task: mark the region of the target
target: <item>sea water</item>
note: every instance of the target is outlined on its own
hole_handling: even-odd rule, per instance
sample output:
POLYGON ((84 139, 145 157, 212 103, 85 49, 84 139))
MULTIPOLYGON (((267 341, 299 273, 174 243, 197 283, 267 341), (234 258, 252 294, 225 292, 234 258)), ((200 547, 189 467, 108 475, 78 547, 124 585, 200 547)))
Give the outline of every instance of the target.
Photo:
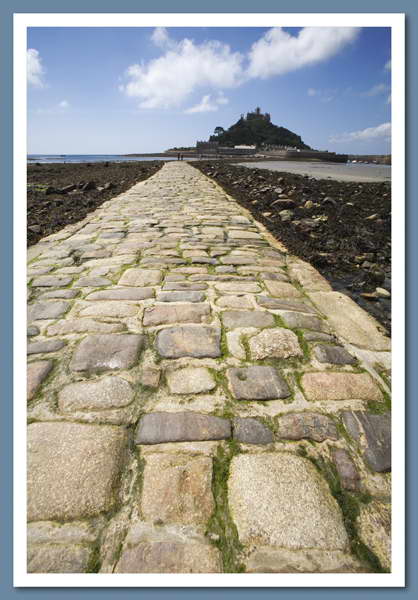
POLYGON ((73 154, 65 155, 61 155, 29 154, 27 157, 27 163, 33 163, 37 162, 42 163, 69 163, 112 162, 141 161, 170 160, 176 160, 178 156, 169 156, 165 157, 157 156, 144 156, 146 157, 136 156, 110 155, 77 155, 73 154))

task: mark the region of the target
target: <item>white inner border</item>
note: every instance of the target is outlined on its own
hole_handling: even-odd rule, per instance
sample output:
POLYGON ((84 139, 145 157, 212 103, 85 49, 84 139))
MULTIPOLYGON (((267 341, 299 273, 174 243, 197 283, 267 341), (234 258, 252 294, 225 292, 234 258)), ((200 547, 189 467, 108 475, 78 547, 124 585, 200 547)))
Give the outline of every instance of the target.
POLYGON ((404 310, 405 256, 405 187, 404 168, 405 160, 404 141, 405 121, 404 100, 405 78, 405 39, 404 14, 282 14, 278 13, 262 14, 140 14, 85 13, 61 14, 14 14, 14 274, 14 532, 14 587, 323 587, 405 587, 405 530, 404 379, 405 314, 404 310), (120 574, 27 574, 26 568, 26 385, 23 366, 26 349, 26 279, 26 158, 27 154, 26 133, 26 65, 27 27, 263 27, 346 26, 369 27, 391 27, 392 34, 392 182, 394 205, 392 232, 393 264, 393 288, 396 292, 392 298, 393 328, 393 394, 395 410, 392 415, 393 437, 395 441, 392 450, 393 473, 392 570, 390 574, 120 574))

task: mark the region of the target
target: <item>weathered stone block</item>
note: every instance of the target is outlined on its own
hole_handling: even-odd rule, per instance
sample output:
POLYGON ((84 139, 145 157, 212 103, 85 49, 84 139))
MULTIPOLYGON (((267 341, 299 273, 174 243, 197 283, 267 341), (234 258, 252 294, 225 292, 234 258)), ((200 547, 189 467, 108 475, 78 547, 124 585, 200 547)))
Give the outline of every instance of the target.
POLYGON ((55 352, 61 349, 65 346, 65 342, 62 340, 44 340, 40 341, 32 342, 27 345, 27 354, 30 355, 30 354, 45 353, 55 352))
POLYGON ((268 329, 250 338, 249 343, 251 358, 255 360, 259 360, 270 357, 281 358, 285 358, 303 356, 296 334, 287 329, 277 327, 273 329, 268 329))
POLYGON ((38 361, 36 362, 28 363, 27 370, 27 398, 32 399, 36 392, 38 388, 51 370, 53 366, 52 361, 38 361))
POLYGON ((178 394, 194 394, 209 391, 216 387, 216 382, 208 369, 203 367, 190 367, 179 369, 174 371, 170 371, 166 374, 168 386, 171 393, 178 394))
POLYGON ((54 302, 40 302, 28 306, 28 313, 27 318, 29 322, 40 319, 56 319, 60 317, 70 308, 70 302, 60 301, 54 302))
POLYGON ((332 419, 322 414, 310 412, 305 412, 301 413, 290 413, 280 417, 278 425, 278 437, 285 439, 297 440, 304 439, 310 439, 317 442, 321 442, 327 439, 337 440, 339 437, 337 429, 332 419))
POLYGON ((154 269, 128 268, 123 274, 119 281, 119 285, 134 286, 141 287, 158 285, 162 279, 162 271, 154 269))
POLYGON ((322 344, 315 347, 314 354, 318 361, 323 363, 338 364, 354 364, 357 362, 355 357, 348 353, 345 349, 341 347, 322 344))
POLYGON ((378 401, 383 400, 383 396, 378 386, 367 373, 345 373, 317 372, 315 373, 307 373, 302 376, 301 382, 307 399, 315 401, 320 400, 326 401, 355 399, 362 400, 373 400, 378 401))
POLYGON ((89 565, 93 556, 93 546, 56 544, 42 544, 36 545, 28 544, 27 569, 28 573, 85 573, 89 571, 89 565))
POLYGON ((318 549, 345 550, 348 544, 348 537, 344 527, 342 515, 337 503, 331 495, 328 485, 315 468, 308 460, 292 454, 284 453, 265 453, 256 455, 250 454, 243 454, 236 456, 232 460, 228 485, 228 495, 231 514, 237 527, 240 541, 247 544, 267 545, 295 549, 318 549))
POLYGON ((233 436, 237 441, 248 444, 268 444, 274 441, 274 437, 272 431, 265 425, 255 418, 235 418, 233 421, 233 436))
POLYGON ((91 300, 128 301, 139 301, 153 297, 155 293, 153 288, 147 287, 143 287, 141 288, 116 288, 96 291, 91 293, 86 296, 86 300, 91 300))
POLYGON ((60 422, 31 423, 28 427, 28 468, 27 479, 28 501, 28 521, 85 519, 110 510, 116 505, 116 484, 123 464, 127 443, 127 431, 121 427, 102 425, 89 425, 60 422))
POLYGON ((214 502, 211 488, 212 476, 212 459, 206 456, 192 457, 181 455, 174 455, 154 454, 146 457, 146 462, 144 470, 141 503, 141 511, 145 519, 152 522, 173 523, 203 525, 207 522, 214 508, 214 502))
POLYGON ((71 371, 96 371, 122 369, 127 369, 133 366, 137 362, 139 355, 144 343, 144 336, 135 334, 121 334, 119 335, 105 334, 103 335, 91 335, 84 338, 74 353, 70 365, 71 371))
POLYGON ((132 402, 134 395, 131 385, 126 380, 116 376, 107 376, 97 380, 86 382, 78 382, 67 385, 59 392, 58 399, 59 409, 64 412, 68 412, 82 410, 99 410, 124 407, 128 405, 132 402))
POLYGON ((272 327, 275 321, 273 315, 265 311, 257 311, 231 310, 231 311, 222 311, 222 320, 224 325, 229 328, 246 327, 256 327, 260 328, 265 327, 272 327))
POLYGON ((226 439, 231 438, 231 426, 228 420, 222 418, 190 412, 184 412, 180 413, 150 413, 143 416, 140 421, 136 432, 135 441, 136 444, 158 444, 167 442, 200 441, 226 439))
POLYGON ((301 293, 294 286, 289 283, 279 281, 265 280, 264 284, 268 291, 274 296, 285 298, 301 298, 301 293))
POLYGON ((199 323, 204 322, 210 314, 210 305, 205 303, 193 303, 189 304, 162 305, 156 305, 145 309, 144 313, 143 322, 144 326, 153 326, 176 323, 199 323))
POLYGON ((220 342, 221 333, 220 328, 205 326, 190 326, 186 326, 172 327, 159 331, 157 335, 156 344, 156 348, 159 354, 164 358, 178 358, 188 356, 197 358, 208 357, 217 357, 221 355, 220 342))
POLYGON ((280 377, 274 368, 262 366, 253 366, 242 368, 234 368, 228 369, 227 374, 230 387, 233 394, 236 399, 245 400, 265 400, 285 398, 290 396, 290 391, 284 379, 280 377))

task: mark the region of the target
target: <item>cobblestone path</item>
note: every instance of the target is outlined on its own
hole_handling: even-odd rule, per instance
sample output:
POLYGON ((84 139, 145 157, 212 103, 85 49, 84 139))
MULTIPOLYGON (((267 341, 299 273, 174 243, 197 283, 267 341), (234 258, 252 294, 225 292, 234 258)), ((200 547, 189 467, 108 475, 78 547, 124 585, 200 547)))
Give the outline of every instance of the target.
POLYGON ((223 190, 187 163, 168 163, 151 178, 101 206, 85 220, 45 239, 29 250, 28 285, 28 572, 174 573, 265 572, 367 572, 390 569, 390 345, 377 323, 348 298, 334 291, 313 267, 290 255, 223 190))

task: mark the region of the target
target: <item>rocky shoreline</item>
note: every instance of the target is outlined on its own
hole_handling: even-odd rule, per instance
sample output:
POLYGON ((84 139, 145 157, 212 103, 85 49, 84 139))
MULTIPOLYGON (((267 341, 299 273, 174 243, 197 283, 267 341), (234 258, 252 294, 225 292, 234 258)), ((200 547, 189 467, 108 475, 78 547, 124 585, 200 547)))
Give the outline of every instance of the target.
POLYGON ((373 183, 345 182, 315 179, 311 177, 257 168, 252 169, 218 161, 193 162, 193 165, 212 178, 242 205, 294 254, 309 262, 329 280, 334 289, 347 294, 380 322, 390 334, 391 324, 391 185, 386 182, 373 183))
POLYGON ((27 245, 30 246, 38 242, 41 238, 58 231, 67 225, 80 221, 104 202, 125 191, 137 183, 151 176, 161 168, 163 161, 129 161, 123 162, 66 163, 42 163, 29 164, 27 168, 27 245))

